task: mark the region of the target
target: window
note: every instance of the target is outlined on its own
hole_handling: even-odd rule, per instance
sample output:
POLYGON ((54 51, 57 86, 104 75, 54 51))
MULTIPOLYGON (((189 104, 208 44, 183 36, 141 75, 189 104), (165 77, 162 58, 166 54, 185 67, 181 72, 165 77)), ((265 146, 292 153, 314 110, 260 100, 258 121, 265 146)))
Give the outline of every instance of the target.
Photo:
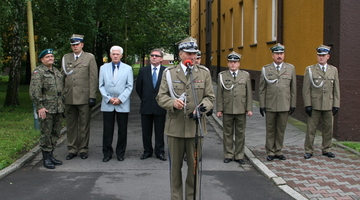
POLYGON ((271 33, 271 37, 273 41, 276 41, 277 37, 277 17, 278 13, 277 12, 278 8, 277 10, 278 4, 278 0, 272 0, 272 25, 271 23, 272 28, 271 33))
POLYGON ((254 0, 254 31, 253 29, 254 34, 253 32, 254 36, 253 34, 254 39, 253 43, 256 44, 257 44, 257 11, 258 1, 256 0, 254 0))

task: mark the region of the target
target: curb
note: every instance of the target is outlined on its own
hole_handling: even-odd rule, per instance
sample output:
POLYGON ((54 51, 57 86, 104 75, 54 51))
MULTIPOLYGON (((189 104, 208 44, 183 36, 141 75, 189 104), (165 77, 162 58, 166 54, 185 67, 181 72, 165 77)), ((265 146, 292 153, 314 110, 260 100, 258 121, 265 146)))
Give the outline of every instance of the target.
MULTIPOLYGON (((41 152, 39 145, 36 145, 36 146, 23 156, 7 167, 1 170, 0 171, 0 180, 6 176, 19 169, 34 158, 37 154, 41 152)), ((61 137, 58 139, 57 144, 58 145, 62 143, 66 139, 66 135, 64 134, 66 130, 66 127, 65 127, 61 129, 60 133, 61 137)), ((92 108, 92 114, 91 118, 92 118, 101 111, 95 111, 100 107, 101 103, 98 103, 97 105, 92 108)))
MULTIPOLYGON (((245 155, 250 161, 255 168, 266 177, 272 181, 277 187, 292 197, 297 200, 306 200, 309 199, 305 197, 295 190, 286 184, 286 181, 282 178, 278 176, 273 172, 262 162, 257 158, 249 148, 245 146, 245 155)), ((213 112, 212 117, 216 122, 217 122, 219 126, 223 127, 223 123, 213 112)), ((219 133, 218 134, 223 140, 223 135, 219 133)))

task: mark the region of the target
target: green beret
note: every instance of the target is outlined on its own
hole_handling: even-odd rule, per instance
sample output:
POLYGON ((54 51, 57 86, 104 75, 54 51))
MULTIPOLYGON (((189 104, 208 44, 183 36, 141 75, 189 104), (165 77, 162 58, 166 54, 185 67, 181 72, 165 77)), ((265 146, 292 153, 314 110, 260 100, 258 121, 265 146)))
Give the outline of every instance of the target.
POLYGON ((46 55, 49 54, 53 54, 53 49, 47 49, 43 50, 39 55, 38 58, 40 59, 46 55))

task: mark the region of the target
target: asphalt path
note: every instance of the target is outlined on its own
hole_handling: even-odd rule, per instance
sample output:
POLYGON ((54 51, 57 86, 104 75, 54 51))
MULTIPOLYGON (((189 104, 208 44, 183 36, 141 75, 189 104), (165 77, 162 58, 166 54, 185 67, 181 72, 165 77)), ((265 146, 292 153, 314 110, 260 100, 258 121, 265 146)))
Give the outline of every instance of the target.
MULTIPOLYGON (((53 171, 42 167, 42 155, 38 155, 23 167, 0 180, 0 200, 30 200, 75 199, 80 200, 84 199, 103 200, 166 200, 170 199, 169 168, 168 161, 164 162, 152 157, 145 160, 140 160, 143 150, 142 146, 139 108, 140 102, 134 91, 131 97, 131 111, 129 116, 127 150, 125 154, 125 160, 121 162, 113 159, 106 163, 102 162, 102 113, 100 112, 92 119, 89 158, 84 160, 79 157, 69 160, 65 160, 67 153, 65 135, 53 155, 63 161, 63 165, 57 166, 53 171)), ((208 133, 205 137, 203 148, 203 156, 201 164, 202 171, 201 176, 201 200, 252 200, 256 199, 267 200, 284 200, 293 199, 261 174, 245 158, 246 164, 242 166, 234 162, 223 164, 223 149, 221 136, 222 130, 210 116, 207 123, 208 133)), ((185 178, 187 165, 184 161, 183 174, 183 181, 185 178)))

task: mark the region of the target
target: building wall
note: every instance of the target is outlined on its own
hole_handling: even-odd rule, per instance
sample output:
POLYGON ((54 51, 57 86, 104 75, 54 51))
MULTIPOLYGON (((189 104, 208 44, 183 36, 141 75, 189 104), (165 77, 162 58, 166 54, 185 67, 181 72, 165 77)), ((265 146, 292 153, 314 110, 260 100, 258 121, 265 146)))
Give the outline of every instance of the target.
POLYGON ((285 54, 285 62, 295 65, 297 76, 297 110, 292 116, 305 122, 306 116, 303 106, 302 93, 302 84, 305 67, 317 63, 316 49, 320 44, 333 45, 329 62, 338 67, 341 87, 341 107, 339 115, 335 116, 334 132, 336 138, 343 139, 360 140, 359 122, 353 115, 352 110, 360 111, 359 101, 355 97, 359 95, 359 79, 356 73, 360 68, 354 68, 360 61, 357 55, 353 55, 357 52, 355 45, 359 44, 358 28, 360 24, 360 12, 356 11, 360 8, 360 1, 316 0, 299 0, 295 1, 287 0, 277 0, 279 6, 273 7, 273 0, 228 0, 224 1, 218 0, 190 0, 191 22, 190 30, 191 36, 197 38, 200 44, 200 48, 205 55, 202 60, 204 65, 206 59, 211 59, 211 64, 207 64, 215 82, 219 71, 226 70, 227 62, 226 57, 232 50, 242 54, 241 68, 247 70, 251 75, 254 93, 254 99, 258 101, 258 86, 261 67, 272 62, 270 47, 280 41, 286 47, 285 54), (275 8, 279 17, 277 21, 277 38, 272 38, 272 19, 275 8), (211 38, 211 51, 206 51, 206 38, 211 38), (211 10, 211 17, 207 20, 211 20, 211 26, 206 27, 207 17, 207 10, 211 10), (256 23, 256 38, 253 32, 256 23), (350 54, 347 50, 350 45, 352 50, 350 54), (209 28, 210 35, 205 34, 209 28), (210 8, 205 7, 210 4, 210 8), (255 10, 256 1, 257 6, 255 10))

